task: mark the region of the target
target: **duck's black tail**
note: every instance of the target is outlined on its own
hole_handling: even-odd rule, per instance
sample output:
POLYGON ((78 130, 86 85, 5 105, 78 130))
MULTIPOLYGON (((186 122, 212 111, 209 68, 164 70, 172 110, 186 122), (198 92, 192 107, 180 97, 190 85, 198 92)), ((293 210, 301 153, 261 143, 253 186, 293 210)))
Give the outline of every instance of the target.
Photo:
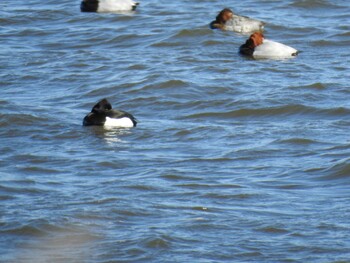
POLYGON ((137 1, 136 3, 134 3, 132 7, 132 11, 135 11, 137 7, 139 4, 137 1))

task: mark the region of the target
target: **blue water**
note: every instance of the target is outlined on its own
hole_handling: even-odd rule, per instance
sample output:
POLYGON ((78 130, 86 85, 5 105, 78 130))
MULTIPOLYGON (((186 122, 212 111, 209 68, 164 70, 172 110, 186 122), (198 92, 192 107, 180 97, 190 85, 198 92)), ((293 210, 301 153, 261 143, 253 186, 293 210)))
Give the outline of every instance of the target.
POLYGON ((307 0, 259 1, 179 1, 175 2, 141 1, 136 13, 112 14, 80 13, 78 1, 15 1, 3 0, 0 4, 0 155, 0 262, 287 262, 350 262, 350 195, 349 86, 350 4, 346 1, 307 0), (210 30, 208 25, 223 7, 230 7, 237 13, 265 21, 265 37, 291 46, 301 51, 297 58, 288 60, 255 60, 239 56, 238 48, 248 37, 237 33, 210 30), (130 112, 139 120, 138 127, 131 129, 105 129, 101 127, 82 127, 83 118, 100 98, 108 98, 114 108, 130 112))

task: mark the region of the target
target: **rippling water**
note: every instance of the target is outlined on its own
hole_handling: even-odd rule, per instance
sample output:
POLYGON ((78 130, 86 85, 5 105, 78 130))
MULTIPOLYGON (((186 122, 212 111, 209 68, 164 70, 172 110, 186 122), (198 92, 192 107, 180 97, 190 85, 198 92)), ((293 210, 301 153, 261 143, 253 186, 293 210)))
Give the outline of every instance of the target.
POLYGON ((350 3, 344 0, 222 1, 141 1, 137 13, 111 14, 79 13, 79 1, 17 1, 2 0, 0 4, 0 108, 0 176, 0 262, 311 262, 350 262, 350 196, 349 87, 350 3), (237 50, 247 37, 232 32, 212 31, 207 26, 224 6, 230 7, 240 14, 250 16, 267 22, 265 36, 303 51, 298 58, 288 60, 254 60, 239 56, 237 50), (139 121, 138 128, 122 130, 105 130, 99 127, 82 127, 82 120, 97 100, 107 97, 114 107, 133 113, 139 121))

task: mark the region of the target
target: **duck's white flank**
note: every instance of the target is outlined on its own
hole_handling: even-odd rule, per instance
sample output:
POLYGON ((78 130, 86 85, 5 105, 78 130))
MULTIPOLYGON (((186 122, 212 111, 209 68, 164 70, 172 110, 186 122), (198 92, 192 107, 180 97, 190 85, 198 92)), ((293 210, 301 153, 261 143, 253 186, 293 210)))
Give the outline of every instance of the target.
POLYGON ((253 55, 254 58, 278 58, 276 59, 283 58, 290 58, 296 56, 296 55, 298 51, 295 49, 289 46, 285 45, 281 43, 266 39, 264 39, 262 44, 256 47, 255 47, 253 55))
POLYGON ((99 4, 97 12, 105 12, 124 11, 131 11, 136 3, 134 1, 130 0, 99 0, 99 4))
POLYGON ((264 22, 258 20, 243 16, 235 15, 235 13, 232 17, 232 19, 228 20, 225 24, 225 30, 234 31, 240 33, 251 33, 257 31, 263 31, 264 27, 264 22))
POLYGON ((109 127, 117 127, 126 128, 130 128, 134 127, 134 124, 130 118, 126 117, 121 118, 117 119, 106 117, 106 122, 105 120, 104 126, 109 127))

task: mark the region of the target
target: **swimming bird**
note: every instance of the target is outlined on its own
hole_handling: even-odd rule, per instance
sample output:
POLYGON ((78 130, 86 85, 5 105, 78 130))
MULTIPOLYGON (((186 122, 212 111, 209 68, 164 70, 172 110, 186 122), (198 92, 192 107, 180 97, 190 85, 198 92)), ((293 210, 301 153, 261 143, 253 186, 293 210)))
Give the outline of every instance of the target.
POLYGON ((129 113, 119 110, 114 110, 108 100, 104 98, 104 99, 100 100, 96 105, 94 105, 90 113, 85 116, 83 120, 83 125, 86 126, 96 125, 100 126, 115 127, 128 128, 135 127, 137 124, 135 117, 129 113))
POLYGON ((139 4, 138 2, 134 2, 133 0, 82 0, 80 7, 82 12, 108 12, 129 11, 134 11, 139 4))
POLYGON ((289 46, 285 45, 281 43, 270 40, 264 38, 264 35, 260 32, 254 32, 244 44, 240 46, 239 51, 242 55, 252 56, 254 58, 264 58, 279 59, 296 57, 298 55, 299 51, 289 46))
POLYGON ((224 8, 217 16, 215 20, 210 23, 210 28, 213 29, 219 29, 232 31, 240 33, 251 33, 257 31, 263 31, 265 23, 259 20, 254 19, 244 16, 240 16, 236 14, 234 14, 232 10, 228 8, 224 8))

